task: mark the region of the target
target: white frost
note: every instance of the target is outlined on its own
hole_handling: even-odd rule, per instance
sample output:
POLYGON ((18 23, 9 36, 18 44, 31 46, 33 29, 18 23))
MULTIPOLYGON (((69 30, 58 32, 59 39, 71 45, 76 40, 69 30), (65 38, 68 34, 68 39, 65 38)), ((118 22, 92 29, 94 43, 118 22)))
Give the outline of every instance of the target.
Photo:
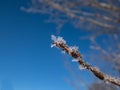
POLYGON ((62 43, 66 44, 66 42, 63 38, 58 36, 59 37, 57 37, 53 35, 51 35, 51 39, 55 42, 59 44, 62 43))
POLYGON ((82 70, 87 68, 82 65, 79 65, 79 69, 82 70))
POLYGON ((51 38, 54 42, 55 41, 57 40, 56 36, 52 35, 51 34, 51 38))
POLYGON ((73 59, 72 62, 78 62, 80 60, 78 59, 73 59))
POLYGON ((78 51, 78 47, 76 46, 72 46, 74 47, 69 47, 69 51, 71 52, 75 52, 78 51))
POLYGON ((51 44, 51 48, 55 47, 56 45, 55 44, 51 44))

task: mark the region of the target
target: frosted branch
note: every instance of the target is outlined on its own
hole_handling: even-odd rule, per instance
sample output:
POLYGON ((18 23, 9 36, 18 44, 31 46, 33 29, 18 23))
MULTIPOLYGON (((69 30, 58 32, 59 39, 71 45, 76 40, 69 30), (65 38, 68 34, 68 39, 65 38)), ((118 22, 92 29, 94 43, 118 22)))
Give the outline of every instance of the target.
POLYGON ((54 46, 59 48, 66 52, 68 54, 74 58, 72 59, 75 59, 82 67, 82 68, 86 69, 91 72, 98 78, 106 82, 108 82, 118 86, 120 86, 120 81, 117 79, 102 72, 96 67, 94 67, 87 63, 82 59, 82 55, 81 54, 78 50, 78 48, 74 47, 72 47, 72 48, 67 45, 65 40, 61 37, 58 37, 58 38, 53 35, 52 36, 53 43, 51 44, 54 45, 54 46))

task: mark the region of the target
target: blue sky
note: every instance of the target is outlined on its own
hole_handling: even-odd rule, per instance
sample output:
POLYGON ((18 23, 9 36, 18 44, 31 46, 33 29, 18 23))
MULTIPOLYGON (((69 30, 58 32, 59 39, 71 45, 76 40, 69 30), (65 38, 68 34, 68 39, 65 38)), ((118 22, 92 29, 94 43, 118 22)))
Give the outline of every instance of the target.
MULTIPOLYGON (((52 23, 47 23, 43 22, 47 19, 48 15, 34 14, 27 13, 25 12, 20 10, 20 7, 26 5, 29 1, 30 0, 23 1, 25 0, 11 0, 13 1, 7 0, 0 0, 1 1, 0 6, 0 12, 1 10, 0 17, 0 90, 74 90, 74 88, 65 81, 66 77, 70 77, 71 79, 71 76, 69 72, 65 67, 64 62, 64 57, 65 56, 60 53, 61 51, 55 48, 50 49, 52 48, 50 46, 52 41, 51 40, 51 35, 53 34, 57 35, 56 25, 52 23), (13 89, 2 89, 6 87, 10 87, 13 89)), ((59 35, 64 37, 70 45, 76 45, 80 46, 81 53, 85 53, 87 48, 88 48, 88 42, 84 41, 80 41, 79 37, 84 35, 84 33, 74 28, 69 24, 70 25, 65 25, 62 29, 60 34, 59 35)), ((91 77, 82 72, 81 70, 80 73, 85 78, 91 77)), ((83 86, 81 90, 84 90, 83 86)), ((76 65, 78 64, 72 64, 74 65, 72 66, 76 65)), ((77 66, 76 69, 78 69, 77 66)), ((91 79, 88 80, 91 81, 91 79)))

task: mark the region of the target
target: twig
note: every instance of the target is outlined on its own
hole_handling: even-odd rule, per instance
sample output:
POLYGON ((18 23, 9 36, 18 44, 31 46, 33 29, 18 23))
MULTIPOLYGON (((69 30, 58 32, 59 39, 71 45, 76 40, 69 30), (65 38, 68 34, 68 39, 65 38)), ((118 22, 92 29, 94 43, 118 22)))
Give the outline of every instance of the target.
POLYGON ((67 45, 65 40, 61 37, 56 38, 53 34, 52 37, 53 42, 51 46, 51 47, 55 46, 62 49, 62 50, 71 56, 84 68, 91 72, 98 78, 105 81, 105 82, 109 82, 115 85, 120 86, 120 81, 117 79, 102 72, 96 67, 94 67, 87 63, 83 60, 80 52, 79 52, 77 47, 70 47, 67 45))

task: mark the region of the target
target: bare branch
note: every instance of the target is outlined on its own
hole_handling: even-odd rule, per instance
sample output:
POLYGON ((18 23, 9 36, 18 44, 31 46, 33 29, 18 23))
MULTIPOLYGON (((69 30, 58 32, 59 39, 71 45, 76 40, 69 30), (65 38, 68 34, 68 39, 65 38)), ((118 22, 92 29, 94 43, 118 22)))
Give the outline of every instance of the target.
POLYGON ((91 1, 90 5, 91 3, 91 5, 101 9, 105 9, 116 12, 120 12, 120 7, 116 7, 116 6, 105 3, 97 2, 99 1, 95 0, 93 3, 92 0, 91 1))
MULTIPOLYGON (((45 0, 46 2, 47 3, 52 7, 62 12, 66 13, 69 17, 78 19, 83 21, 87 21, 96 25, 104 27, 110 29, 116 29, 116 27, 112 25, 110 25, 106 23, 100 22, 90 18, 86 18, 82 16, 78 16, 72 12, 71 11, 70 9, 66 7, 62 7, 57 3, 47 0, 45 0)), ((83 13, 84 15, 87 13, 83 13)), ((104 16, 104 18, 105 18, 105 17, 104 16)))

